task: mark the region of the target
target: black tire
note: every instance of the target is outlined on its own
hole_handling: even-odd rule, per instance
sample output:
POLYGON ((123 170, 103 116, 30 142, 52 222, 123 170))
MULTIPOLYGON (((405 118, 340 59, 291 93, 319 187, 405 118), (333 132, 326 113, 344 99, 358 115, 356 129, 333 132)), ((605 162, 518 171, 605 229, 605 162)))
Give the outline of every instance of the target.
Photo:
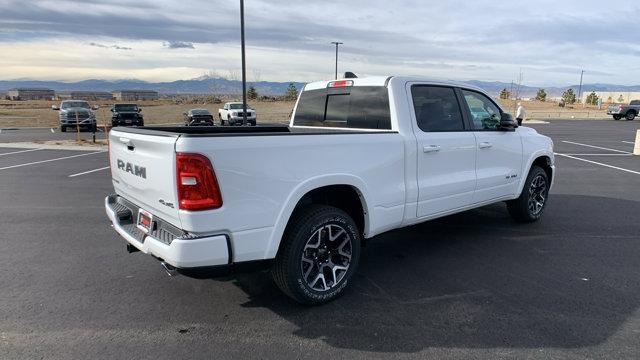
POLYGON ((292 219, 286 230, 272 269, 272 276, 275 282, 283 292, 298 302, 307 305, 319 305, 332 301, 343 294, 357 268, 361 249, 361 235, 356 225, 349 215, 341 210, 330 206, 318 205, 310 205, 298 211, 292 219))
POLYGON ((622 115, 615 114, 617 115, 613 115, 613 119, 617 121, 617 120, 621 120, 622 119, 622 115))
POLYGON ((637 114, 633 111, 628 111, 625 117, 627 121, 633 121, 635 119, 636 115, 637 114))
POLYGON ((67 128, 64 126, 60 126, 60 131, 62 132, 66 132, 67 128))
POLYGON ((544 170, 538 166, 534 165, 529 172, 521 194, 519 198, 507 202, 507 206, 509 213, 515 221, 529 223, 534 222, 540 219, 548 202, 549 182, 548 176, 544 170))

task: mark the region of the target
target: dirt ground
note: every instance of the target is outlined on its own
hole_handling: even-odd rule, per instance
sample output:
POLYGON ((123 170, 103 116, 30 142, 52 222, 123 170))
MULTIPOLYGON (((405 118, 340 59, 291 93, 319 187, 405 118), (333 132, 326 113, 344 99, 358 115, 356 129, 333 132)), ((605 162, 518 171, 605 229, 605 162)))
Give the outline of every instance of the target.
MULTIPOLYGON (((0 105, 0 128, 17 127, 58 127, 58 112, 51 109, 51 105, 57 105, 60 101, 13 101, 1 100, 0 105)), ((183 122, 183 113, 194 108, 206 108, 217 118, 218 109, 222 107, 222 104, 180 104, 170 100, 159 100, 138 102, 142 110, 146 124, 166 124, 183 122)), ((291 101, 261 102, 249 102, 249 106, 257 110, 258 117, 258 123, 287 123, 295 102, 291 101)), ((114 102, 89 102, 92 106, 98 104, 100 107, 96 115, 99 124, 109 123, 111 118, 110 108, 114 102)))
MULTIPOLYGON (((0 100, 0 128, 21 127, 56 127, 58 123, 58 112, 51 109, 51 105, 59 104, 59 101, 14 101, 0 100)), ((558 118, 565 119, 594 119, 609 118, 606 114, 606 105, 599 109, 595 106, 572 105, 561 109, 556 102, 522 101, 527 113, 527 118, 539 120, 558 118)), ((193 108, 207 108, 215 117, 222 104, 182 104, 172 100, 159 100, 139 102, 145 119, 145 124, 160 124, 181 123, 183 119, 183 112, 193 108)), ((259 102, 253 101, 248 104, 257 110, 258 116, 258 123, 287 123, 295 102, 291 101, 259 102)), ((92 105, 98 104, 100 108, 97 112, 97 117, 99 124, 109 123, 111 115, 109 110, 113 102, 98 102, 92 105)), ((515 113, 516 103, 510 100, 498 100, 508 112, 515 113)))

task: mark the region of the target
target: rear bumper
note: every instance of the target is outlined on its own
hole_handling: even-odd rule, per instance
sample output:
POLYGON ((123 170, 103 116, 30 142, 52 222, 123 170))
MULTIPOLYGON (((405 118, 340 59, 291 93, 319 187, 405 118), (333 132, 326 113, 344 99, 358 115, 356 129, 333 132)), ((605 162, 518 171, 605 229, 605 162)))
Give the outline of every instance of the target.
POLYGON ((156 257, 177 268, 190 268, 228 265, 230 260, 230 249, 228 239, 226 235, 195 236, 167 224, 160 219, 154 219, 155 230, 146 234, 136 226, 137 213, 138 207, 118 195, 111 195, 105 198, 105 207, 107 215, 117 233, 130 244, 145 253, 156 257))

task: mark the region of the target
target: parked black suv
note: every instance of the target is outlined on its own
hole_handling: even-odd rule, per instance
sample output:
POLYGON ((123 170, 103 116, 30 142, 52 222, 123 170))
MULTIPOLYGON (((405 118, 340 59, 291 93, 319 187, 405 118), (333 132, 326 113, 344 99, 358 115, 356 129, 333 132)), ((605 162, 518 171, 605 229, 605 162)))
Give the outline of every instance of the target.
POLYGON ((143 116, 141 113, 141 108, 139 108, 137 104, 115 104, 111 109, 112 114, 112 118, 111 122, 113 127, 120 126, 144 126, 143 116))

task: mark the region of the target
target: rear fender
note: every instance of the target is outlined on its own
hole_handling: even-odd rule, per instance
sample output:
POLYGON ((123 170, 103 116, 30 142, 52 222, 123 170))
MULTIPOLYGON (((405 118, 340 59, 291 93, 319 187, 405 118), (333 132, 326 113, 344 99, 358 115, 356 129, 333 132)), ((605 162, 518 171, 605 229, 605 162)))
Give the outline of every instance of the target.
POLYGON ((316 177, 305 181, 300 184, 291 192, 279 214, 266 250, 265 259, 275 258, 286 227, 292 215, 295 208, 299 202, 305 195, 314 190, 323 187, 335 185, 346 185, 354 187, 359 194, 364 212, 364 230, 365 234, 369 232, 370 222, 370 212, 367 206, 366 199, 368 199, 368 192, 365 183, 358 177, 352 175, 342 174, 335 174, 316 177))

